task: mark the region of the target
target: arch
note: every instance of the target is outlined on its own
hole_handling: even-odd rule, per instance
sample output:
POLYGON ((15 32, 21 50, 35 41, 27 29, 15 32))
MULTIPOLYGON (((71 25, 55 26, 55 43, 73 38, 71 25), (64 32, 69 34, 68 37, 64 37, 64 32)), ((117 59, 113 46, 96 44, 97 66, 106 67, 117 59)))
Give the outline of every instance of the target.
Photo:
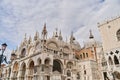
POLYGON ((64 46, 63 49, 63 51, 67 52, 71 51, 70 50, 68 46, 64 46))
POLYGON ((44 61, 45 66, 46 65, 50 65, 50 58, 46 58, 44 61))
POLYGON ((21 57, 25 57, 26 53, 26 49, 24 47, 21 52, 21 57))
POLYGON ((38 58, 37 63, 39 65, 41 65, 42 61, 40 58, 38 58))
POLYGON ((70 69, 73 67, 73 63, 72 62, 68 62, 67 64, 67 68, 71 68, 70 69))
POLYGON ((57 72, 62 74, 63 71, 62 70, 63 66, 61 61, 57 59, 53 60, 53 72, 57 72))
POLYGON ((113 65, 113 62, 111 57, 109 55, 108 61, 109 65, 113 65))
POLYGON ((13 67, 13 71, 18 71, 19 68, 18 63, 19 62, 15 62, 13 67))
POLYGON ((85 58, 85 53, 83 53, 83 58, 85 58))
POLYGON ((34 61, 31 61, 29 64, 29 75, 33 75, 34 73, 34 61))
POLYGON ((120 29, 116 32, 117 40, 120 41, 120 29))
POLYGON ((21 76, 22 80, 26 79, 25 78, 26 68, 26 64, 23 62, 21 66, 21 73, 22 71, 21 76))
POLYGON ((114 55, 114 61, 115 65, 119 64, 119 61, 116 55, 114 55))
POLYGON ((67 76, 70 77, 71 75, 71 71, 69 69, 67 72, 67 76))
POLYGON ((16 80, 17 78, 19 67, 18 62, 15 62, 13 68, 13 79, 15 79, 16 80))
POLYGON ((47 45, 50 49, 51 48, 57 49, 58 48, 58 44, 56 42, 52 41, 51 41, 47 43, 47 45))

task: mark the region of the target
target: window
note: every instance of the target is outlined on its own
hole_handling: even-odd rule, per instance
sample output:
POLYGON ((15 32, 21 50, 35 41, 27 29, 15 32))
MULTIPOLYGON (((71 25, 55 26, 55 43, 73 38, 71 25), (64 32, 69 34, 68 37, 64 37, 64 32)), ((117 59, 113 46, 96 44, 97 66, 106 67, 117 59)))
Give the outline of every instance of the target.
POLYGON ((71 74, 70 70, 69 69, 67 72, 67 76, 69 76, 70 78, 71 74))
POLYGON ((25 57, 26 53, 26 49, 24 47, 21 52, 21 57, 25 57))
POLYGON ((80 56, 80 59, 82 59, 82 53, 80 56))
POLYGON ((114 61, 115 65, 119 64, 119 60, 118 60, 117 56, 114 56, 114 61))
POLYGON ((86 75, 86 70, 84 70, 84 75, 86 75))
POLYGON ((86 57, 88 57, 88 53, 86 53, 86 57))
POLYGON ((111 56, 110 58, 110 55, 108 59, 109 65, 113 65, 113 62, 111 56))
POLYGON ((85 58, 85 53, 83 53, 83 58, 85 58))
POLYGON ((119 40, 120 42, 120 29, 119 29, 116 34, 118 42, 119 40))

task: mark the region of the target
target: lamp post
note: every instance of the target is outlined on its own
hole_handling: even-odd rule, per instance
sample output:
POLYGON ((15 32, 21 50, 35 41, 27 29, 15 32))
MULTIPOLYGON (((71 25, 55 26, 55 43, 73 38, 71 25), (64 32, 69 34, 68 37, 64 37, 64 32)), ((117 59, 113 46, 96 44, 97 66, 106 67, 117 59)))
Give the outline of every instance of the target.
POLYGON ((4 43, 2 45, 2 49, 1 47, 0 51, 2 51, 2 54, 0 56, 0 67, 1 69, 1 64, 3 61, 4 59, 7 64, 6 58, 7 57, 3 55, 3 54, 6 49, 7 45, 8 44, 4 43))

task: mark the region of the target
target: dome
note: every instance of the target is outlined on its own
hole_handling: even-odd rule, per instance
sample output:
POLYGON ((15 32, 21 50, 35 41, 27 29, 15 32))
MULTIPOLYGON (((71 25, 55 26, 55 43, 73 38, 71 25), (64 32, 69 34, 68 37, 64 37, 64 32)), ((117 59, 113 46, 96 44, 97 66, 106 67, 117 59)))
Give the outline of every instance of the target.
POLYGON ((81 49, 81 47, 78 41, 75 40, 73 44, 75 49, 81 49))

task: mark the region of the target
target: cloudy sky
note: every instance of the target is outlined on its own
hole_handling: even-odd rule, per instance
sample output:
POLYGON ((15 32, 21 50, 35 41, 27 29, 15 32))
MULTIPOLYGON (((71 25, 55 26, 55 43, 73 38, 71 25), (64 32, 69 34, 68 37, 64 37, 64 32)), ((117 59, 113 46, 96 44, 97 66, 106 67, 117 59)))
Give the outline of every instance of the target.
POLYGON ((48 36, 49 37, 55 29, 56 27, 57 29, 62 31, 62 35, 63 35, 65 39, 67 37, 68 39, 72 30, 78 42, 79 40, 80 44, 84 43, 82 42, 88 40, 89 32, 90 28, 91 29, 94 35, 97 40, 100 40, 100 36, 99 31, 97 27, 97 23, 100 22, 102 22, 116 17, 120 15, 120 0, 0 0, 0 43, 4 43, 5 41, 8 45, 7 52, 8 54, 11 50, 16 48, 24 38, 24 34, 27 33, 27 36, 33 36, 37 29, 38 32, 41 33, 44 23, 46 23, 47 24, 48 36))

